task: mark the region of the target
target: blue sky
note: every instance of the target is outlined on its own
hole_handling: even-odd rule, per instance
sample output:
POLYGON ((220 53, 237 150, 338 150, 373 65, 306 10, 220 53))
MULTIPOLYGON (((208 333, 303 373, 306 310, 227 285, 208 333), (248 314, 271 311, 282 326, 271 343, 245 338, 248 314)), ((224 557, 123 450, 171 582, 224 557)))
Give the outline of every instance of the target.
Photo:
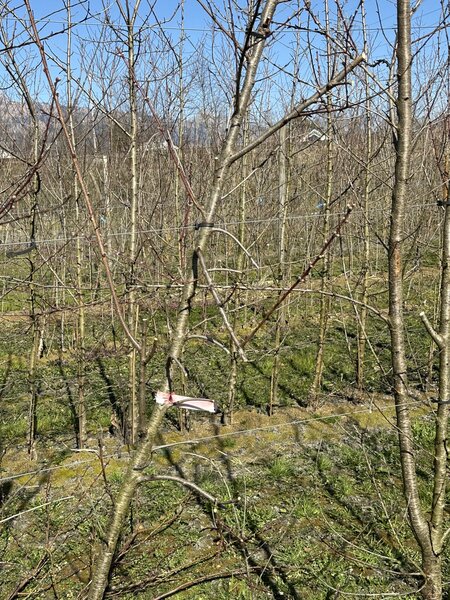
MULTIPOLYGON (((372 37, 378 49, 383 49, 386 42, 381 32, 382 26, 386 35, 391 39, 396 25, 396 3, 392 0, 366 0, 367 23, 372 37)), ((57 30, 65 22, 65 9, 63 0, 31 0, 31 6, 37 18, 41 19, 46 17, 50 22, 48 26, 57 30)), ((438 22, 440 13, 440 2, 436 0, 423 0, 414 18, 413 25, 413 35, 419 36, 429 30, 438 22)), ((185 0, 185 25, 188 35, 195 39, 197 35, 209 29, 211 23, 208 16, 196 0, 185 0)), ((92 0, 81 3, 80 7, 76 8, 76 0, 71 0, 74 7, 74 18, 84 16, 87 6, 93 15, 101 15, 106 6, 110 12, 113 19, 119 16, 115 0, 92 0)), ((159 19, 167 19, 174 14, 178 5, 177 0, 161 0, 155 4, 159 19)), ((180 23, 180 13, 164 26, 168 32, 172 30, 172 35, 176 36, 176 30, 180 23)), ((344 4, 344 9, 347 14, 352 14, 352 7, 356 4, 356 0, 350 0, 344 4)), ((148 0, 141 0, 140 14, 144 16, 148 14, 148 0)), ((318 11, 323 11, 324 1, 313 0, 312 5, 318 11)), ((96 19, 92 18, 85 27, 92 27, 92 22, 96 19)), ((217 0, 218 7, 223 6, 223 0, 217 0)), ((297 4, 294 0, 292 7, 297 4)), ((17 0, 17 5, 22 4, 17 0)))
MULTIPOLYGON (((395 28, 396 18, 396 3, 392 0, 366 0, 367 23, 372 32, 379 29, 381 25, 387 29, 395 28)), ((60 22, 64 20, 64 3, 60 0, 31 0, 32 7, 37 17, 41 18, 45 16, 55 22, 60 22)), ((440 13, 440 4, 438 0, 423 0, 414 18, 414 25, 416 29, 420 26, 424 28, 433 26, 437 21, 440 13)), ((185 0, 185 16, 187 28, 208 28, 209 18, 196 0, 185 0)), ((106 0, 102 2, 98 0, 90 0, 90 2, 85 2, 84 7, 89 6, 91 14, 99 14, 104 10, 104 6, 108 7, 113 15, 118 13, 115 0, 106 0)), ((156 5, 158 15, 165 18, 172 14, 176 9, 178 2, 174 0, 161 0, 156 5)), ((141 13, 146 14, 148 5, 147 0, 141 2, 141 13)), ((314 2, 311 4, 319 10, 323 6, 323 2, 314 2)), ((351 13, 352 2, 346 2, 347 13, 351 13)), ((83 10, 75 9, 78 14, 82 14, 83 10)), ((223 0, 218 0, 219 8, 223 0)), ((176 21, 171 26, 177 26, 176 21)), ((72 4, 76 4, 75 0, 72 0, 72 4)), ((293 7, 296 2, 292 2, 293 7)))
MULTIPOLYGON (((396 25, 396 4, 394 0, 366 0, 367 22, 375 51, 378 56, 387 52, 386 37, 391 40, 394 34, 396 25), (383 33, 380 28, 385 28, 383 33)), ((185 25, 187 34, 194 42, 203 33, 209 29, 211 24, 210 20, 196 0, 185 0, 185 25)), ((423 0, 413 20, 413 36, 419 36, 431 30, 439 20, 440 10, 440 2, 436 0, 423 0)), ((58 0, 31 0, 32 8, 38 18, 47 17, 52 22, 50 26, 58 30, 58 25, 62 25, 65 19, 64 1, 58 0)), ((101 15, 106 5, 110 11, 113 19, 118 16, 117 6, 115 0, 92 0, 82 3, 81 8, 74 8, 75 17, 84 15, 87 5, 92 15, 101 15)), ((178 5, 177 0, 161 0, 155 4, 159 19, 167 19, 174 14, 178 5)), ((174 38, 177 34, 176 30, 180 23, 179 13, 164 27, 174 38)), ((344 5, 344 11, 350 15, 357 0, 348 0, 344 5)), ((141 0, 140 14, 144 16, 148 14, 148 0, 141 0)), ((312 0, 312 6, 318 11, 323 11, 324 1, 312 0)), ((217 0, 218 7, 223 6, 223 0, 217 0)), ((93 18, 85 27, 92 27, 93 18)), ((76 0, 72 0, 72 4, 76 5, 76 0)), ((292 7, 297 4, 294 0, 292 7)))
MULTIPOLYGON (((372 51, 372 58, 391 57, 392 51, 390 44, 394 38, 396 25, 396 2, 389 0, 366 0, 366 12, 372 51)), ((104 17, 105 9, 109 10, 112 20, 122 24, 115 0, 83 0, 77 4, 76 0, 71 0, 74 6, 73 13, 74 22, 84 17, 88 8, 90 17, 75 29, 75 33, 82 38, 96 39, 98 24, 104 17)), ((187 40, 184 47, 185 56, 195 54, 202 39, 211 39, 211 20, 196 0, 185 0, 185 24, 187 40)), ((62 0, 30 0, 35 15, 45 33, 55 32, 63 29, 66 21, 66 9, 62 0)), ((413 19, 413 37, 418 37, 430 32, 439 20, 441 10, 439 0, 423 0, 413 19)), ((176 12, 178 5, 177 0, 159 0, 156 4, 156 12, 160 21, 168 21, 162 26, 167 35, 174 43, 179 39, 180 11, 176 12)), ((296 38, 296 31, 290 30, 279 37, 274 59, 279 65, 288 68, 296 38)), ((48 41, 48 47, 57 56, 65 57, 66 38, 65 34, 48 41)), ((355 22, 355 40, 359 49, 362 49, 361 30, 361 20, 359 14, 355 22)), ((275 18, 282 21, 282 16, 287 10, 292 11, 297 5, 297 0, 282 5, 275 18)), ((312 6, 323 22, 324 0, 312 0, 312 6)), ((148 15, 149 0, 141 0, 140 11, 141 23, 148 15)), ((347 0, 344 6, 345 15, 351 15, 359 0, 347 0)), ((316 46, 314 50, 320 55, 323 44, 323 37, 317 35, 313 42, 316 46)), ((155 25, 155 17, 150 15, 147 26, 155 25)), ((15 0, 8 5, 21 7, 21 0, 15 0)), ((303 50, 308 44, 305 34, 301 42, 303 50)), ((77 55, 74 51, 73 68, 77 68, 77 55)), ((223 0, 216 0, 219 8, 224 4, 223 0)), ((208 41, 203 54, 208 57, 208 41)), ((307 67, 305 66, 304 78, 308 78, 307 67)), ((54 77, 59 76, 58 70, 55 66, 54 77)), ((306 15, 302 17, 303 25, 306 19, 306 15)), ((330 6, 333 7, 333 1, 329 0, 330 6)), ((14 24, 14 17, 9 21, 14 24)), ((23 15, 23 7, 19 10, 23 15)), ((247 2, 242 0, 241 5, 247 2)))
MULTIPOLYGON (((47 17, 54 22, 59 22, 63 21, 65 12, 64 3, 60 0, 31 0, 31 5, 35 15, 39 18, 47 17)), ((105 0, 104 2, 97 0, 82 3, 79 8, 76 8, 76 0, 72 0, 75 15, 84 15, 88 6, 92 15, 101 15, 104 11, 106 6, 113 16, 118 16, 118 10, 115 0, 105 0)), ((187 27, 200 28, 205 28, 207 25, 207 18, 203 10, 195 0, 185 0, 185 18, 187 27)), ((164 19, 174 14, 179 3, 174 0, 164 0, 156 3, 156 10, 159 17, 164 19)), ((140 14, 144 15, 148 13, 148 0, 142 0, 140 4, 140 14)), ((176 27, 179 23, 179 19, 175 19, 171 26, 176 27)), ((130 5, 134 4, 131 0, 130 5)))

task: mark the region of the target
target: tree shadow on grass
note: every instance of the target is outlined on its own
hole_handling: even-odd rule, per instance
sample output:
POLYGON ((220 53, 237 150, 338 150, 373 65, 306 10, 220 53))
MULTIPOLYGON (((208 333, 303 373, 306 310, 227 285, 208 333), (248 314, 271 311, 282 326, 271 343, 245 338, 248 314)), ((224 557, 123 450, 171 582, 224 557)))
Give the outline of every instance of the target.
POLYGON ((12 352, 8 353, 8 357, 5 370, 4 369, 3 375, 0 382, 0 400, 2 400, 6 392, 10 389, 12 382, 8 381, 10 376, 12 368, 12 352))
MULTIPOLYGON (((368 473, 364 468, 361 472, 361 481, 356 491, 341 489, 336 478, 340 476, 355 477, 351 462, 347 465, 340 459, 342 443, 324 450, 328 463, 327 470, 318 458, 317 444, 307 446, 302 442, 300 429, 296 427, 293 432, 297 444, 301 444, 301 458, 298 451, 292 459, 293 471, 292 479, 285 479, 288 499, 295 500, 295 486, 304 494, 309 485, 313 486, 306 494, 312 506, 318 508, 322 517, 314 518, 293 517, 289 537, 300 541, 300 547, 309 546, 312 542, 301 542, 303 522, 312 529, 313 544, 317 551, 318 568, 324 575, 336 571, 336 562, 354 566, 354 573, 350 577, 357 586, 365 580, 364 570, 385 574, 381 577, 402 589, 406 585, 412 588, 419 587, 419 568, 409 553, 409 538, 402 540, 403 533, 390 531, 391 519, 385 514, 386 504, 378 505, 378 496, 375 489, 367 488, 368 473), (300 478, 296 472, 299 467, 302 474, 300 478), (365 504, 371 508, 367 511, 363 510, 365 504), (292 534, 299 527, 299 532, 292 534), (321 496, 326 497, 322 503, 321 496)), ((276 578, 284 583, 285 597, 299 598, 300 593, 289 576, 289 567, 299 567, 313 590, 314 582, 313 558, 304 563, 285 561, 277 562, 274 552, 278 552, 278 542, 273 545, 270 532, 262 532, 261 519, 249 504, 245 508, 246 540, 251 540, 247 547, 257 543, 259 552, 258 563, 263 559, 276 578)), ((234 494, 238 495, 242 488, 237 478, 225 437, 218 437, 216 442, 234 494)), ((283 478, 276 480, 272 502, 276 502, 276 497, 283 502, 283 478)), ((363 439, 370 457, 376 451, 372 446, 379 438, 373 435, 373 439, 363 439)), ((335 597, 331 585, 329 590, 323 590, 327 597, 335 597)), ((290 555, 289 545, 284 542, 282 551, 290 555)), ((394 516, 397 505, 392 499, 391 509, 394 516)), ((263 527, 270 527, 270 520, 263 520, 263 527)), ((261 486, 264 491, 266 479, 261 476, 261 486)), ((289 463, 289 454, 280 456, 289 463)), ((381 475, 378 485, 386 484, 381 475)), ((267 506, 271 506, 269 493, 267 506)), ((273 455, 267 454, 270 463, 273 455)), ((401 503, 401 492, 398 488, 399 499, 401 503)), ((361 450, 359 460, 363 459, 361 450)), ((324 578, 323 585, 328 586, 324 578)))
POLYGON ((5 480, 7 481, 2 481, 0 484, 0 508, 3 507, 3 506, 12 490, 13 486, 12 481, 10 480, 5 480))
MULTIPOLYGON (((278 387, 286 397, 290 399, 295 401, 298 406, 304 408, 308 407, 308 403, 305 399, 300 397, 298 393, 288 386, 286 384, 278 382, 278 387)), ((271 377, 267 375, 258 363, 254 361, 249 361, 248 364, 250 366, 260 375, 264 378, 266 382, 270 385, 271 377)), ((251 398, 248 393, 243 390, 244 396, 248 404, 254 404, 254 398, 251 398)))
MULTIPOLYGON (((281 564, 275 556, 275 549, 268 540, 264 537, 248 503, 245 500, 245 522, 246 532, 237 532, 228 527, 224 527, 224 533, 237 548, 245 561, 260 578, 265 587, 270 590, 275 600, 282 600, 288 598, 295 600, 301 600, 301 595, 289 578, 288 570, 285 565, 281 564)), ((227 483, 230 487, 234 498, 238 498, 242 492, 241 486, 237 478, 227 447, 227 439, 221 435, 222 431, 219 426, 215 425, 216 444, 221 456, 221 462, 226 471, 227 483)), ((244 506, 241 500, 240 507, 244 506)))
MULTIPOLYGON (((126 437, 124 429, 125 427, 125 416, 124 411, 117 397, 115 392, 113 383, 106 370, 106 368, 101 358, 97 356, 96 361, 98 366, 100 375, 105 384, 106 392, 112 411, 116 418, 123 436, 126 437)), ((115 432, 110 431, 111 434, 115 432)), ((112 423, 111 427, 114 425, 112 423)))
MULTIPOLYGON (((242 532, 236 530, 223 518, 218 510, 211 510, 211 504, 198 497, 196 502, 203 512, 211 521, 212 527, 223 541, 226 547, 232 546, 241 557, 251 572, 258 576, 259 580, 270 593, 275 600, 285 600, 289 598, 296 600, 301 600, 300 596, 288 579, 286 569, 275 559, 273 550, 268 543, 257 530, 256 526, 249 517, 247 511, 247 521, 248 529, 243 537, 242 532), (280 580, 284 585, 280 586, 280 580)), ((164 454, 168 462, 175 470, 178 476, 185 479, 189 478, 179 461, 175 460, 170 448, 164 448, 164 454)), ((223 462, 226 468, 228 482, 233 490, 237 491, 238 487, 231 462, 226 459, 226 452, 222 452, 223 462)), ((194 462, 194 483, 201 486, 201 471, 198 464, 194 462)), ((219 448, 224 444, 222 438, 218 438, 219 448)), ((216 426, 216 431, 221 432, 220 427, 216 426)))
MULTIPOLYGON (((345 469, 339 459, 339 449, 326 451, 326 461, 320 460, 320 454, 324 449, 306 450, 318 476, 315 481, 318 491, 322 490, 330 500, 330 504, 320 507, 323 513, 333 525, 334 530, 341 529, 348 532, 333 541, 333 533, 328 535, 327 542, 331 549, 336 543, 335 553, 344 555, 350 563, 353 550, 381 559, 381 564, 372 568, 385 572, 390 578, 394 570, 398 571, 394 581, 416 585, 418 568, 406 555, 400 540, 401 532, 395 533, 391 530, 390 516, 383 513, 386 509, 386 502, 376 510, 378 495, 371 499, 368 486, 364 484, 363 495, 358 494, 356 482, 354 492, 348 493, 340 489, 339 478, 346 477, 354 477, 354 471, 349 467, 345 469), (361 498, 370 505, 365 507, 361 502, 361 498), (384 548, 384 557, 381 553, 380 548, 384 548), (380 519, 387 521, 385 526, 380 519), (393 563, 398 567, 393 569, 393 563)), ((366 439, 362 442, 366 445, 368 453, 372 454, 370 440, 366 439)), ((392 481, 392 489, 398 488, 396 484, 392 481)), ((355 559, 355 565, 360 566, 360 562, 355 559)), ((405 548, 409 542, 405 540, 405 548)), ((375 485, 382 485, 381 481, 375 485)))
POLYGON ((57 362, 58 369, 63 381, 67 397, 69 402, 69 406, 71 417, 72 426, 74 433, 76 441, 77 447, 80 447, 80 439, 79 424, 77 416, 77 411, 75 401, 73 395, 71 386, 66 374, 64 367, 64 361, 61 353, 57 362))

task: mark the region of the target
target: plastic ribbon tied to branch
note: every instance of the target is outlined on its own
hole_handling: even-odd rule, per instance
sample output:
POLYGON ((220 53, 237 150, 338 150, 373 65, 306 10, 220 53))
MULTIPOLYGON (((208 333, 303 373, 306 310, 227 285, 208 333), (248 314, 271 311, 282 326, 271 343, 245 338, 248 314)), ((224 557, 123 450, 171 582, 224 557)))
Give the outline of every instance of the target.
POLYGON ((155 399, 158 404, 164 405, 175 406, 190 410, 201 410, 212 413, 216 413, 216 407, 213 400, 202 398, 193 398, 186 396, 179 395, 169 392, 164 392, 158 391, 156 394, 155 399))

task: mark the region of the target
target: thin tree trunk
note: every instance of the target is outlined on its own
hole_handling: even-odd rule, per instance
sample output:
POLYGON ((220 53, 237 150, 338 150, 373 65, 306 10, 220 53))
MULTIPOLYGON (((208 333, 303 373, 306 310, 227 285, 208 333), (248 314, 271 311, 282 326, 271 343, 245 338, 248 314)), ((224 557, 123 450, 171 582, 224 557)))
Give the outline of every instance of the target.
MULTIPOLYGON (((130 464, 117 498, 114 510, 107 532, 106 546, 100 553, 89 591, 89 600, 101 600, 108 584, 110 571, 123 523, 141 476, 141 471, 148 465, 154 441, 166 410, 165 405, 155 405, 145 439, 130 461, 130 464)), ((252 54, 248 58, 247 68, 244 82, 236 99, 236 104, 228 132, 218 159, 209 204, 205 213, 207 223, 213 223, 217 205, 221 197, 230 163, 230 158, 234 150, 243 119, 246 113, 259 64, 272 18, 279 0, 268 0, 262 12, 258 33, 260 37, 255 38, 252 54)), ((192 273, 186 280, 178 313, 178 320, 174 329, 166 363, 167 389, 173 390, 173 371, 181 354, 187 333, 191 302, 196 293, 196 284, 198 269, 197 251, 204 252, 210 233, 210 227, 199 228, 192 260, 192 273)))
POLYGON ((112 230, 111 205, 110 195, 109 174, 108 156, 103 154, 102 159, 103 183, 104 209, 105 215, 105 226, 106 248, 107 256, 111 258, 112 250, 112 238, 111 234, 112 230))
POLYGON ((389 307, 391 346, 391 357, 393 376, 393 387, 396 411, 403 486, 411 527, 420 547, 422 555, 422 566, 425 580, 421 593, 424 600, 439 600, 442 596, 441 576, 439 548, 433 548, 428 522, 424 515, 419 496, 414 446, 409 408, 408 382, 403 307, 403 284, 402 247, 404 236, 406 205, 410 164, 412 116, 411 57, 411 10, 409 0, 397 0, 397 25, 398 29, 397 52, 397 73, 398 87, 397 108, 395 180, 392 195, 392 203, 389 240, 389 307))
MULTIPOLYGON (((324 362, 325 341, 331 302, 330 296, 327 293, 329 285, 330 254, 327 250, 323 260, 323 268, 321 278, 321 289, 319 323, 319 328, 315 366, 315 370, 313 382, 311 389, 311 398, 313 405, 317 404, 318 398, 322 385, 324 362)), ((323 201, 323 212, 324 212, 322 237, 324 242, 329 237, 330 231, 330 208, 333 180, 333 147, 332 138, 333 134, 332 109, 333 109, 331 91, 327 95, 326 105, 327 115, 327 156, 326 179, 326 190, 325 197, 323 201)), ((328 78, 330 81, 332 74, 332 49, 329 35, 327 38, 327 68, 328 78)), ((329 12, 328 1, 326 1, 326 27, 328 33, 329 31, 329 12)))
MULTIPOLYGON (((33 313, 34 300, 32 300, 31 319, 32 317, 32 346, 30 354, 28 379, 30 392, 29 419, 28 438, 28 454, 33 461, 37 459, 36 443, 37 431, 37 408, 39 391, 36 376, 36 365, 38 360, 40 335, 37 320, 33 313)), ((34 296, 33 284, 31 282, 31 297, 34 296)))
MULTIPOLYGON (((137 134, 138 130, 137 119, 137 104, 135 82, 135 62, 134 33, 135 18, 139 4, 138 0, 133 10, 133 14, 129 15, 129 7, 126 3, 128 37, 127 42, 128 76, 130 111, 130 224, 128 300, 128 326, 131 332, 136 336, 137 318, 136 294, 135 285, 136 253, 136 230, 138 202, 137 157, 137 134)), ((129 357, 129 439, 132 444, 136 444, 139 419, 139 410, 136 385, 137 379, 136 367, 137 361, 137 349, 132 348, 129 357)))
MULTIPOLYGON (((178 116, 178 138, 177 142, 179 149, 179 154, 180 160, 184 165, 184 146, 183 141, 184 129, 184 111, 185 107, 184 92, 184 68, 183 53, 185 36, 184 25, 184 0, 181 0, 180 7, 181 14, 180 47, 177 59, 179 79, 178 86, 179 118, 178 116)), ((179 171, 174 167, 176 169, 175 178, 175 218, 177 223, 180 223, 180 228, 178 238, 179 265, 180 275, 186 272, 186 237, 185 220, 180 209, 181 189, 181 183, 179 171)))
MULTIPOLYGON (((288 188, 289 176, 289 158, 290 148, 289 139, 290 127, 288 125, 280 130, 279 173, 279 193, 278 216, 278 264, 277 287, 284 288, 286 253, 286 224, 289 187, 288 188)), ((273 407, 278 404, 278 386, 280 362, 281 336, 286 319, 286 308, 283 303, 278 312, 275 326, 274 345, 275 354, 272 367, 271 376, 271 382, 269 402, 267 412, 270 417, 273 413, 273 407)))
MULTIPOLYGON (((42 346, 42 342, 43 330, 40 329, 39 318, 36 314, 36 293, 34 280, 35 270, 35 266, 33 257, 29 257, 30 272, 29 276, 30 298, 30 316, 32 324, 32 346, 30 354, 29 367, 29 380, 30 396, 28 450, 29 455, 33 460, 37 459, 36 443, 37 431, 37 408, 39 392, 39 385, 36 376, 36 368, 42 346)), ((33 243, 35 239, 36 222, 38 203, 39 185, 39 181, 35 179, 32 195, 31 224, 31 242, 33 243)), ((33 136, 34 140, 34 160, 37 161, 38 149, 38 136, 39 132, 37 122, 34 118, 33 136)))
POLYGON ((450 349, 449 345, 450 333, 450 226, 449 185, 448 179, 449 173, 449 157, 447 148, 443 176, 443 198, 442 202, 445 209, 442 240, 440 307, 439 332, 435 331, 424 314, 421 315, 429 332, 439 349, 439 382, 438 405, 436 413, 436 426, 434 446, 434 474, 432 503, 430 525, 430 533, 432 552, 427 548, 423 554, 423 568, 426 579, 423 597, 427 599, 441 598, 442 590, 442 556, 445 538, 450 531, 443 533, 444 513, 446 505, 447 472, 448 466, 448 451, 447 446, 450 390, 450 349))
MULTIPOLYGON (((356 370, 356 381, 358 389, 362 391, 364 387, 364 365, 367 336, 367 314, 370 255, 369 203, 371 177, 370 176, 370 165, 372 149, 372 132, 371 105, 369 85, 369 77, 367 73, 365 75, 365 84, 366 100, 365 104, 366 126, 366 160, 364 180, 363 217, 364 221, 363 228, 363 253, 362 276, 360 300, 362 305, 357 322, 357 347, 356 370)), ((367 36, 365 14, 365 7, 363 3, 362 10, 365 52, 367 52, 367 36)))
POLYGON ((156 338, 154 338, 153 349, 147 354, 148 318, 141 318, 141 347, 139 355, 139 394, 138 398, 139 410, 139 429, 138 434, 141 439, 145 434, 147 423, 147 407, 146 394, 147 372, 146 367, 156 348, 156 338))
MULTIPOLYGON (((72 197, 75 204, 76 228, 77 232, 76 243, 76 293, 78 310, 77 315, 76 347, 77 359, 77 441, 77 446, 80 450, 85 446, 87 434, 86 427, 85 384, 85 316, 83 292, 83 256, 80 235, 82 228, 82 220, 77 175, 73 168, 72 177, 72 197)), ((68 128, 73 146, 76 149, 75 133, 73 119, 73 109, 71 81, 71 0, 68 0, 67 7, 68 28, 67 39, 67 94, 68 128)))
MULTIPOLYGON (((236 265, 238 281, 241 280, 244 263, 245 227, 247 204, 248 155, 245 155, 242 160, 241 178, 243 182, 241 186, 239 202, 239 220, 238 238, 241 245, 238 248, 238 253, 236 265)), ((236 345, 230 339, 230 370, 227 405, 222 415, 222 424, 226 425, 232 423, 235 406, 237 387, 238 365, 239 355, 236 345)), ((235 296, 235 300, 232 305, 234 309, 232 329, 235 330, 238 322, 238 309, 241 302, 242 293, 238 290, 235 296)), ((243 121, 242 128, 242 144, 246 145, 248 141, 249 125, 248 117, 246 116, 243 121)))

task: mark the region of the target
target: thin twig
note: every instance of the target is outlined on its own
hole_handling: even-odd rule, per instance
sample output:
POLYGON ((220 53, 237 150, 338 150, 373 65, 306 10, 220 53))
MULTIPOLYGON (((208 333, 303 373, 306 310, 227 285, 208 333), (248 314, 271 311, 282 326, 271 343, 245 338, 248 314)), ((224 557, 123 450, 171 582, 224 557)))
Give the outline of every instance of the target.
POLYGON ((49 501, 40 505, 31 508, 20 512, 10 516, 1 520, 0 519, 0 524, 4 523, 17 518, 25 514, 44 508, 49 505, 52 504, 68 500, 75 499, 75 496, 71 495, 72 496, 68 496, 49 501))
POLYGON ((57 110, 58 116, 71 158, 79 183, 81 191, 95 235, 97 244, 105 271, 113 302, 118 318, 127 337, 134 349, 140 352, 140 345, 134 337, 127 325, 125 321, 115 288, 115 286, 106 251, 98 222, 94 210, 74 145, 73 144, 56 88, 56 84, 52 80, 45 51, 38 32, 33 12, 31 8, 29 0, 23 0, 29 17, 32 33, 40 54, 42 62, 42 67, 45 75, 57 110))
POLYGON ((430 322, 426 314, 422 311, 419 315, 426 329, 430 336, 439 348, 440 349, 444 348, 444 340, 440 334, 436 331, 430 322))
POLYGON ((252 257, 248 251, 238 239, 238 238, 225 229, 214 227, 211 231, 216 232, 222 233, 229 236, 230 237, 236 242, 246 255, 256 269, 259 269, 260 267, 252 257))
POLYGON ((244 362, 248 362, 247 358, 235 333, 223 308, 222 302, 214 286, 214 284, 210 276, 207 268, 200 247, 197 250, 197 255, 203 270, 210 290, 216 302, 219 311, 221 315, 225 326, 230 335, 231 338, 236 347, 241 358, 244 362))
POLYGON ((152 600, 163 600, 170 597, 175 595, 182 591, 210 581, 215 581, 215 580, 231 578, 241 576, 247 576, 247 570, 236 570, 238 571, 225 572, 208 575, 204 576, 188 582, 181 584, 175 588, 156 597, 152 600))
POLYGON ((264 317, 245 339, 242 344, 242 348, 254 337, 259 330, 267 321, 270 317, 282 304, 289 295, 302 283, 306 280, 312 270, 319 261, 324 258, 326 252, 336 238, 339 237, 341 229, 347 222, 353 209, 353 205, 349 205, 344 216, 330 236, 326 241, 318 254, 309 264, 303 272, 283 294, 282 293, 276 303, 268 310, 264 317))
POLYGON ((34 569, 25 576, 22 580, 10 594, 5 600, 15 600, 20 597, 23 598, 23 592, 31 581, 35 581, 36 578, 45 565, 48 563, 50 557, 47 552, 39 561, 34 569))
POLYGON ((213 344, 217 346, 229 355, 230 355, 230 351, 226 346, 216 339, 209 335, 194 334, 190 334, 186 339, 189 340, 194 339, 198 339, 203 340, 209 343, 213 344))
POLYGON ((204 490, 194 483, 177 476, 161 475, 156 475, 147 477, 143 476, 140 480, 140 482, 143 483, 154 481, 162 481, 166 480, 178 483, 189 489, 208 500, 215 506, 221 507, 221 508, 228 504, 235 502, 233 501, 227 501, 221 502, 215 497, 204 490))
POLYGON ((315 103, 326 93, 344 81, 348 74, 352 71, 362 62, 367 58, 363 52, 351 62, 332 79, 322 86, 311 96, 306 100, 297 105, 292 111, 283 117, 257 138, 236 152, 228 159, 230 165, 243 156, 257 147, 291 121, 303 115, 307 108, 315 103))

